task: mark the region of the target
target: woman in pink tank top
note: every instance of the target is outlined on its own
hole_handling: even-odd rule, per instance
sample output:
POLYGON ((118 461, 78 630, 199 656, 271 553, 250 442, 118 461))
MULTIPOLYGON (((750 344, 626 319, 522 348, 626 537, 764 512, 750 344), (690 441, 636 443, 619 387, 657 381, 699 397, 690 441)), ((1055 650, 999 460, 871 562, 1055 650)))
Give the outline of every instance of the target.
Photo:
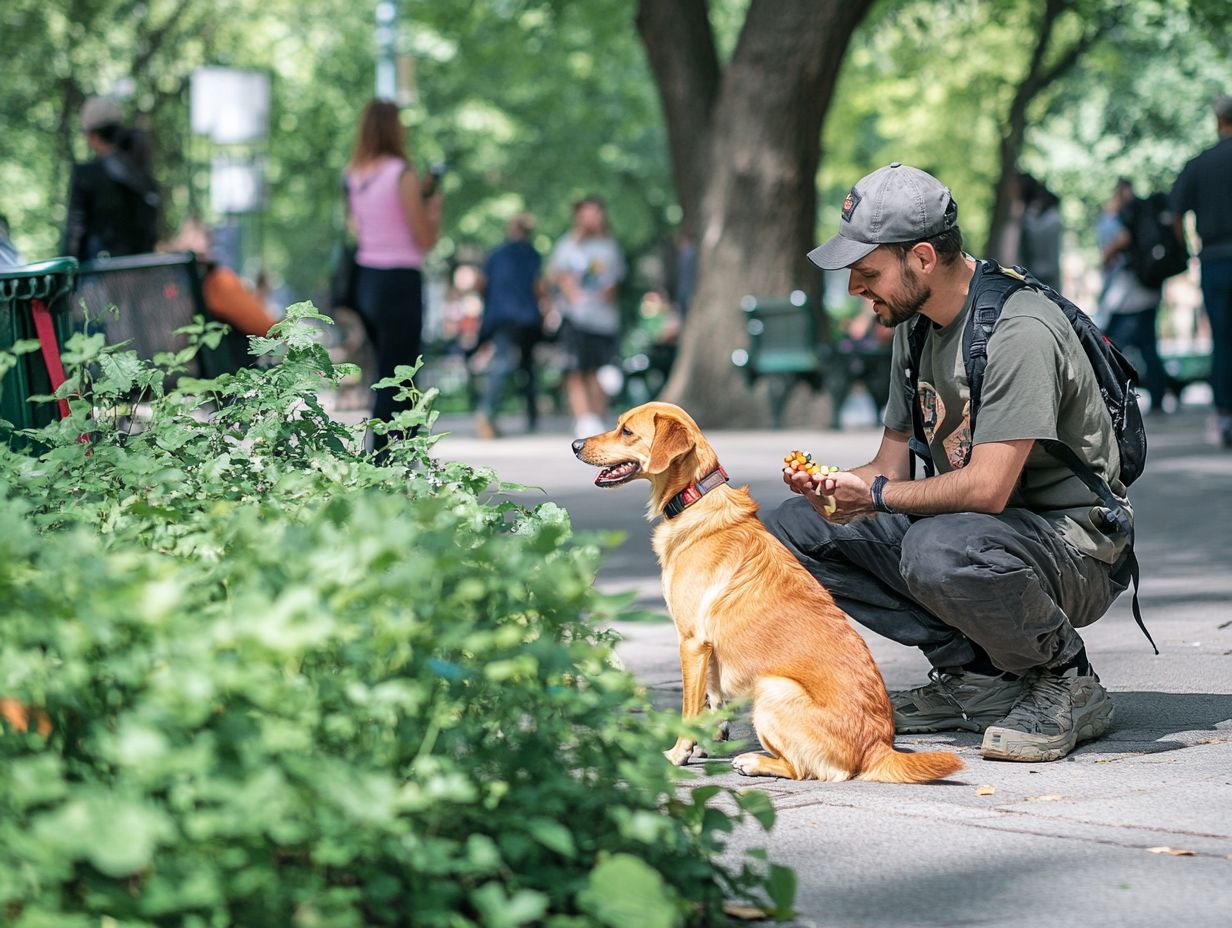
MULTIPOLYGON (((404 128, 399 121, 397 105, 385 100, 371 100, 363 110, 353 153, 345 175, 350 220, 357 237, 356 307, 377 356, 377 380, 392 376, 398 365, 413 365, 420 355, 423 312, 422 263, 424 254, 434 246, 439 235, 442 203, 440 193, 419 178, 407 156, 404 128)), ((410 405, 394 399, 394 389, 377 390, 371 417, 388 422, 396 412, 410 405)), ((384 436, 376 436, 376 451, 385 445, 384 436)))

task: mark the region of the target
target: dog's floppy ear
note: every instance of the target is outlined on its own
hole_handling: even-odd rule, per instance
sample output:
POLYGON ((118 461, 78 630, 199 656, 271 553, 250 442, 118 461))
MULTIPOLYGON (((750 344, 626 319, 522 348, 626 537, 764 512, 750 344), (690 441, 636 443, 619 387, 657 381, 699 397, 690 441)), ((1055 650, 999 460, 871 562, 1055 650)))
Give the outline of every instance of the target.
POLYGON ((666 470, 676 458, 689 452, 693 446, 688 430, 683 422, 673 416, 659 414, 655 416, 655 431, 647 473, 658 474, 666 470))

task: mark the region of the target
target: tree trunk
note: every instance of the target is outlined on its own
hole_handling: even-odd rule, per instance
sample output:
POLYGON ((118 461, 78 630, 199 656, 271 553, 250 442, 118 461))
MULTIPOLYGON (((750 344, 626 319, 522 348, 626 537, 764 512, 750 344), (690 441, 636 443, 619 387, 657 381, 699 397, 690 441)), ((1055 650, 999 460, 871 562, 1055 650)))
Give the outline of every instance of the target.
MULTIPOLYGON (((850 36, 873 0, 752 0, 735 52, 722 79, 711 122, 704 190, 699 214, 698 287, 682 336, 679 353, 662 398, 686 407, 702 426, 768 424, 767 402, 750 391, 730 358, 733 350, 747 343, 738 301, 746 292, 765 297, 784 296, 794 289, 817 291, 821 273, 807 261, 806 253, 815 243, 816 175, 820 159, 820 132, 850 36)), ((662 96, 676 98, 680 85, 659 82, 662 96)), ((669 118, 681 101, 664 106, 669 118)), ((671 36, 659 36, 646 41, 675 41, 671 36)), ((643 0, 642 12, 659 4, 643 0)), ((689 165, 675 165, 678 177, 689 165)))
POLYGON ((664 114, 676 192, 683 213, 681 228, 688 237, 695 240, 705 187, 712 115, 720 84, 721 72, 705 0, 641 0, 635 20, 657 85, 664 114))

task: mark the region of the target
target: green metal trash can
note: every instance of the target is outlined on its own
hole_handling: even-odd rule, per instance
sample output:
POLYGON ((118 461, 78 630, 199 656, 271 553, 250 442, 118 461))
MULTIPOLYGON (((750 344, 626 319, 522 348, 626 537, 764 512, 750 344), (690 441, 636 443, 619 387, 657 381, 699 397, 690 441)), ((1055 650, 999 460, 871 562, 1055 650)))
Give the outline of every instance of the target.
MULTIPOLYGON (((78 273, 78 262, 72 258, 57 258, 48 261, 0 270, 0 350, 9 348, 19 340, 38 338, 35 320, 35 307, 40 304, 48 310, 58 353, 72 330, 70 304, 78 273)), ((11 430, 41 427, 61 417, 57 404, 52 402, 32 403, 29 397, 53 393, 47 358, 42 350, 19 356, 17 365, 5 375, 0 385, 0 440, 11 430)))

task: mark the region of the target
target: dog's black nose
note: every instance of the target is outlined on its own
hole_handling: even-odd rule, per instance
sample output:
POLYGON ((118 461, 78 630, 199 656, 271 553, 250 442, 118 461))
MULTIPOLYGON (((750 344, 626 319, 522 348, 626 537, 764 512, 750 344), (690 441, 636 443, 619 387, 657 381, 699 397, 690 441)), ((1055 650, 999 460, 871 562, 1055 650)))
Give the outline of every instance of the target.
POLYGON ((586 439, 578 439, 572 442, 572 449, 576 456, 580 453, 585 444, 586 439))

